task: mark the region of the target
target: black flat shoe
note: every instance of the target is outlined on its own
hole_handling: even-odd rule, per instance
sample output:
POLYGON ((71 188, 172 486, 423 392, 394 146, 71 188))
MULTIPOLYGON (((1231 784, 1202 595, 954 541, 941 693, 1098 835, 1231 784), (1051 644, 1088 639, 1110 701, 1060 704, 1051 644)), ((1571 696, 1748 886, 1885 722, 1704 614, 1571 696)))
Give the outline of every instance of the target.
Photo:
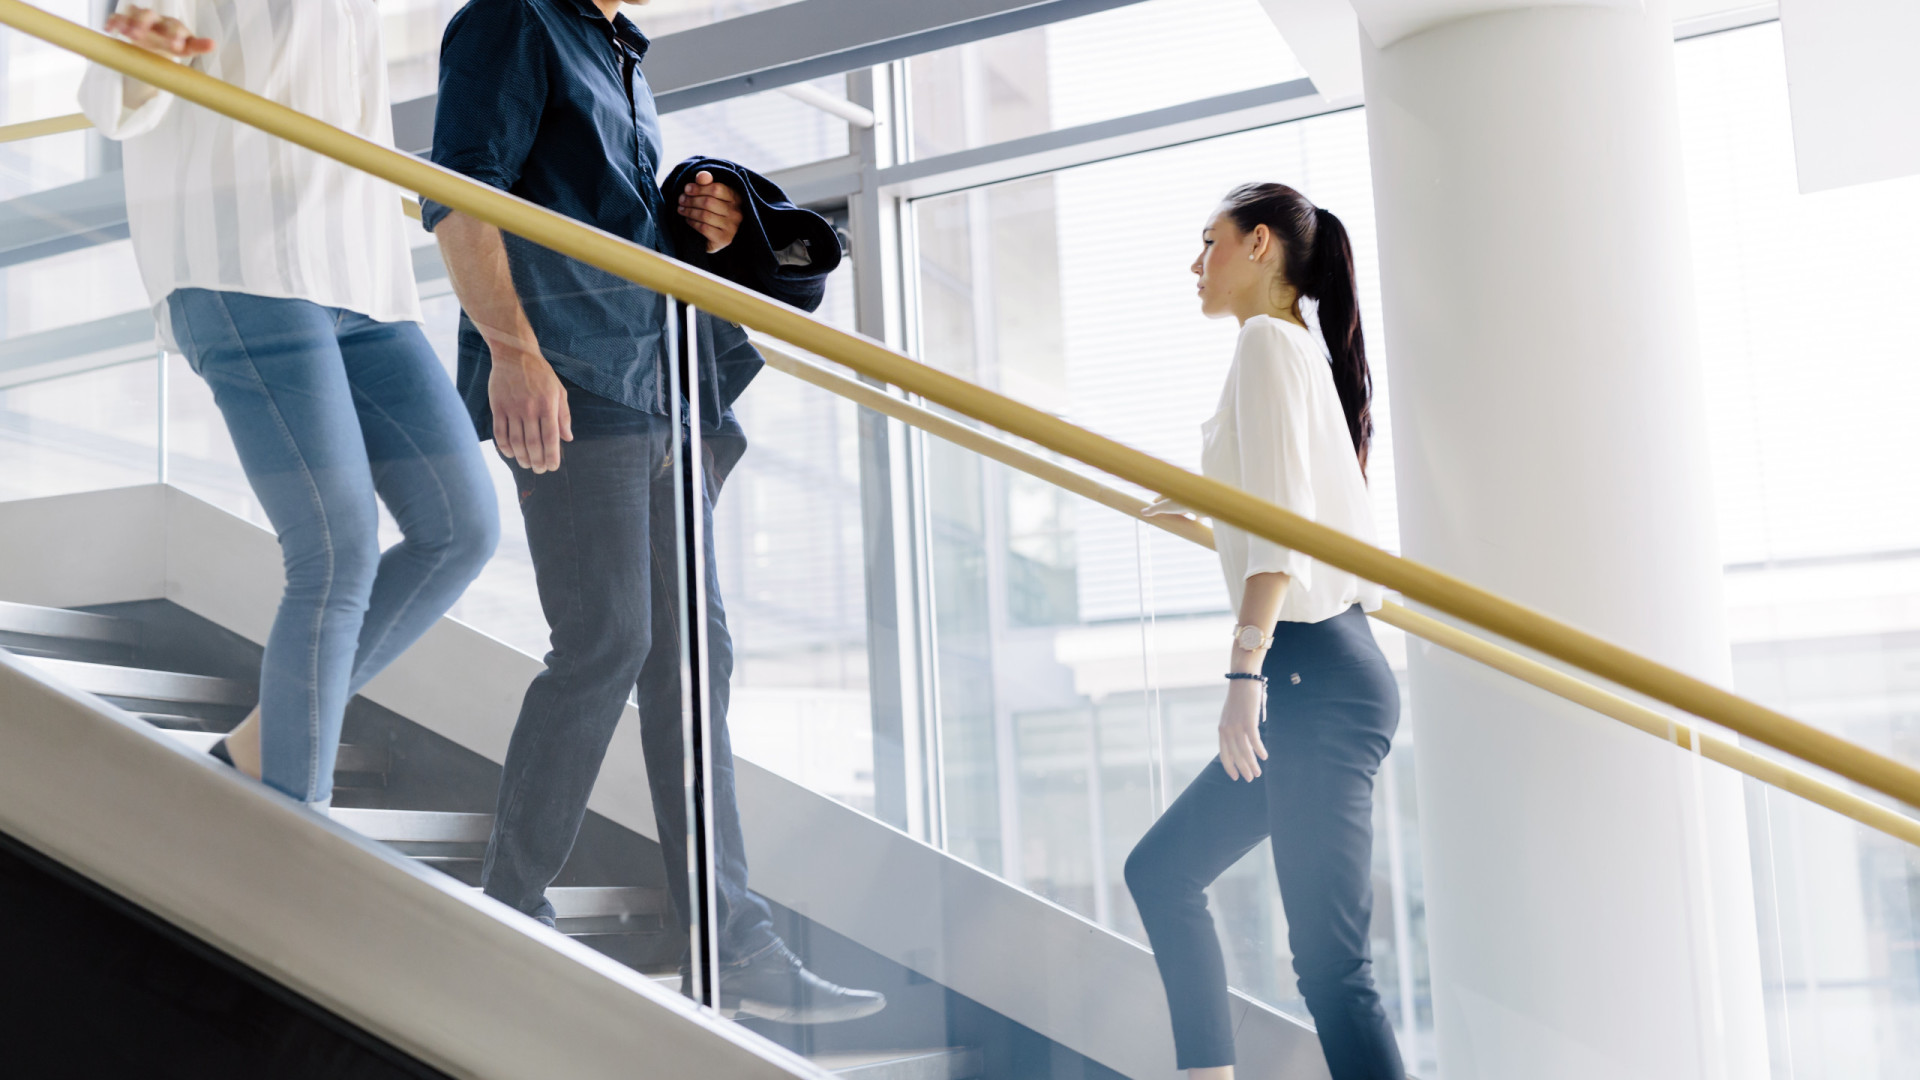
POLYGON ((208 751, 209 755, 231 767, 237 768, 226 746, 226 740, 223 738, 212 746, 208 751))

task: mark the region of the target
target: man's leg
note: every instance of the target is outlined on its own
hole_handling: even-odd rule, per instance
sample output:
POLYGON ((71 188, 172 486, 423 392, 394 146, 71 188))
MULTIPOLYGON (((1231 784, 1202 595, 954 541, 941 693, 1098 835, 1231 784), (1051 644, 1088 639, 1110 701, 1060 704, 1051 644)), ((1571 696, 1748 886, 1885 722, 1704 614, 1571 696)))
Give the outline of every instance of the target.
MULTIPOLYGON (((705 631, 709 668, 710 735, 708 762, 713 784, 712 812, 721 961, 720 996, 722 1011, 803 1024, 857 1019, 881 1011, 886 999, 878 993, 841 987, 806 970, 773 932, 769 905, 750 890, 727 722, 733 654, 720 594, 713 543, 712 512, 715 486, 709 455, 704 512, 706 607, 705 631)), ((689 922, 686 803, 680 672, 682 546, 674 533, 674 505, 680 494, 680 480, 672 459, 668 421, 656 426, 657 461, 653 473, 653 643, 637 685, 643 740, 662 848, 675 905, 684 926, 689 922)))
POLYGON ((552 632, 545 669, 528 688, 505 761, 495 823, 481 876, 487 894, 539 919, 553 917, 543 892, 561 870, 575 842, 594 782, 649 645, 648 441, 644 435, 583 436, 565 446, 558 470, 538 475, 512 464, 542 607, 552 632))
MULTIPOLYGON (((641 670, 637 688, 645 753, 661 841, 677 913, 689 924, 687 832, 680 656, 682 645, 682 547, 674 533, 675 505, 680 489, 669 445, 670 423, 663 419, 656 427, 652 491, 652 647, 641 670)), ((776 943, 769 906, 748 890, 748 872, 737 806, 733 764, 726 722, 732 669, 732 646, 719 589, 712 534, 711 473, 705 511, 707 616, 704 630, 709 663, 710 771, 714 783, 713 820, 721 963, 731 965, 752 958, 776 943)))

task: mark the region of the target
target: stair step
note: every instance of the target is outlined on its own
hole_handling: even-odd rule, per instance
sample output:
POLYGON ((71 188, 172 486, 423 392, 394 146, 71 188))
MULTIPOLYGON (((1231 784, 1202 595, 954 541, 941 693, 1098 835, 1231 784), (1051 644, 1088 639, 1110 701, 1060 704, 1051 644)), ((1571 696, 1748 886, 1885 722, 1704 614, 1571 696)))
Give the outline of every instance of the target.
POLYGON ((670 901, 665 889, 638 886, 555 887, 547 889, 547 899, 554 906, 557 920, 603 918, 618 918, 637 915, 667 915, 670 911, 670 901))
POLYGON ((138 624, 125 619, 63 609, 0 601, 0 632, 33 637, 129 646, 140 643, 140 628, 138 624))
POLYGON ((167 731, 197 734, 211 734, 217 737, 223 737, 225 725, 219 724, 209 718, 177 714, 141 711, 136 711, 135 715, 156 727, 167 731))
MULTIPOLYGON (((662 932, 667 928, 671 910, 669 898, 665 889, 639 886, 550 887, 545 895, 555 910, 557 929, 571 936, 582 937, 662 932)), ((675 974, 673 986, 677 991, 678 983, 675 974)))
POLYGON ((850 1080, 973 1080, 982 1074, 982 1060, 978 1050, 970 1048, 944 1048, 924 1051, 879 1051, 864 1053, 839 1053, 814 1056, 811 1060, 823 1069, 850 1080))
POLYGON ((256 690, 249 685, 230 679, 116 665, 40 657, 22 656, 22 660, 77 689, 106 697, 146 701, 242 707, 251 707, 256 699, 256 690))
POLYGON ((485 844, 491 835, 493 815, 480 813, 352 808, 336 808, 329 813, 333 819, 371 839, 392 844, 485 844))
MULTIPOLYGON (((338 749, 335 769, 336 773, 385 773, 387 768, 386 755, 378 749, 351 744, 341 744, 338 749)), ((206 753, 225 736, 218 732, 162 728, 168 736, 198 752, 206 753)))

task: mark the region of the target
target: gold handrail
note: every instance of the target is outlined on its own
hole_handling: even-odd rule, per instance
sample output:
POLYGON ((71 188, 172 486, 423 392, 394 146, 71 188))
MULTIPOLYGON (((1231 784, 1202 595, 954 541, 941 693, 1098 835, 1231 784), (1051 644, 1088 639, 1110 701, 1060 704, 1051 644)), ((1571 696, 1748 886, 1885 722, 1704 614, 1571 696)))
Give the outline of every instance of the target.
POLYGON ((5 125, 0 125, 0 143, 6 143, 44 136, 81 130, 91 127, 91 122, 83 113, 65 115, 5 125))
POLYGON ((417 158, 342 131, 304 114, 17 0, 0 0, 0 22, 185 99, 337 160, 579 261, 797 346, 1109 474, 1175 499, 1191 509, 1382 585, 1427 606, 1823 768, 1910 805, 1920 806, 1920 771, 1428 566, 1386 552, 1212 479, 1198 475, 933 368, 869 339, 851 333, 645 248, 417 158))
MULTIPOLYGON (((1827 808, 1909 844, 1920 846, 1920 821, 1712 735, 1696 733, 1692 727, 1638 703, 1426 615, 1389 601, 1372 617, 1691 752, 1698 736, 1702 756, 1827 808)), ((989 458, 1209 549, 1215 546, 1212 528, 1186 516, 1161 515, 1141 517, 1147 501, 992 435, 802 358, 757 334, 753 342, 770 367, 989 458)))

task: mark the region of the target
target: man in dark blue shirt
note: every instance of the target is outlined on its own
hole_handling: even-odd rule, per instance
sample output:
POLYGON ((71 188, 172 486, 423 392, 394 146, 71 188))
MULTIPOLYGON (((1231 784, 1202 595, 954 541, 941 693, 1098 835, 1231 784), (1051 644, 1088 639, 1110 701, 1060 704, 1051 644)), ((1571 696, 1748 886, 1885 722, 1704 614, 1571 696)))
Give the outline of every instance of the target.
MULTIPOLYGON (((514 473, 542 606, 552 631, 545 671, 529 686, 509 748, 482 880, 486 893, 552 925, 553 909, 544 896, 574 844, 594 781, 630 692, 638 688, 644 751, 670 888, 684 925, 689 912, 679 654, 677 474, 671 463, 672 422, 662 364, 668 306, 659 295, 428 201, 422 219, 437 236, 461 309, 458 382, 482 439, 491 437, 514 473)), ((451 20, 443 39, 433 161, 569 216, 670 255, 657 113, 640 66, 649 43, 610 0, 472 0, 451 20)), ((711 749, 722 1009, 801 1024, 853 1019, 883 1008, 881 995, 837 986, 808 972, 773 932, 769 906, 749 891, 725 716, 732 659, 711 548, 711 500, 727 467, 706 442, 708 632, 713 726, 711 749)), ((702 172, 676 196, 676 208, 712 252, 728 246, 742 221, 739 195, 702 172)))

